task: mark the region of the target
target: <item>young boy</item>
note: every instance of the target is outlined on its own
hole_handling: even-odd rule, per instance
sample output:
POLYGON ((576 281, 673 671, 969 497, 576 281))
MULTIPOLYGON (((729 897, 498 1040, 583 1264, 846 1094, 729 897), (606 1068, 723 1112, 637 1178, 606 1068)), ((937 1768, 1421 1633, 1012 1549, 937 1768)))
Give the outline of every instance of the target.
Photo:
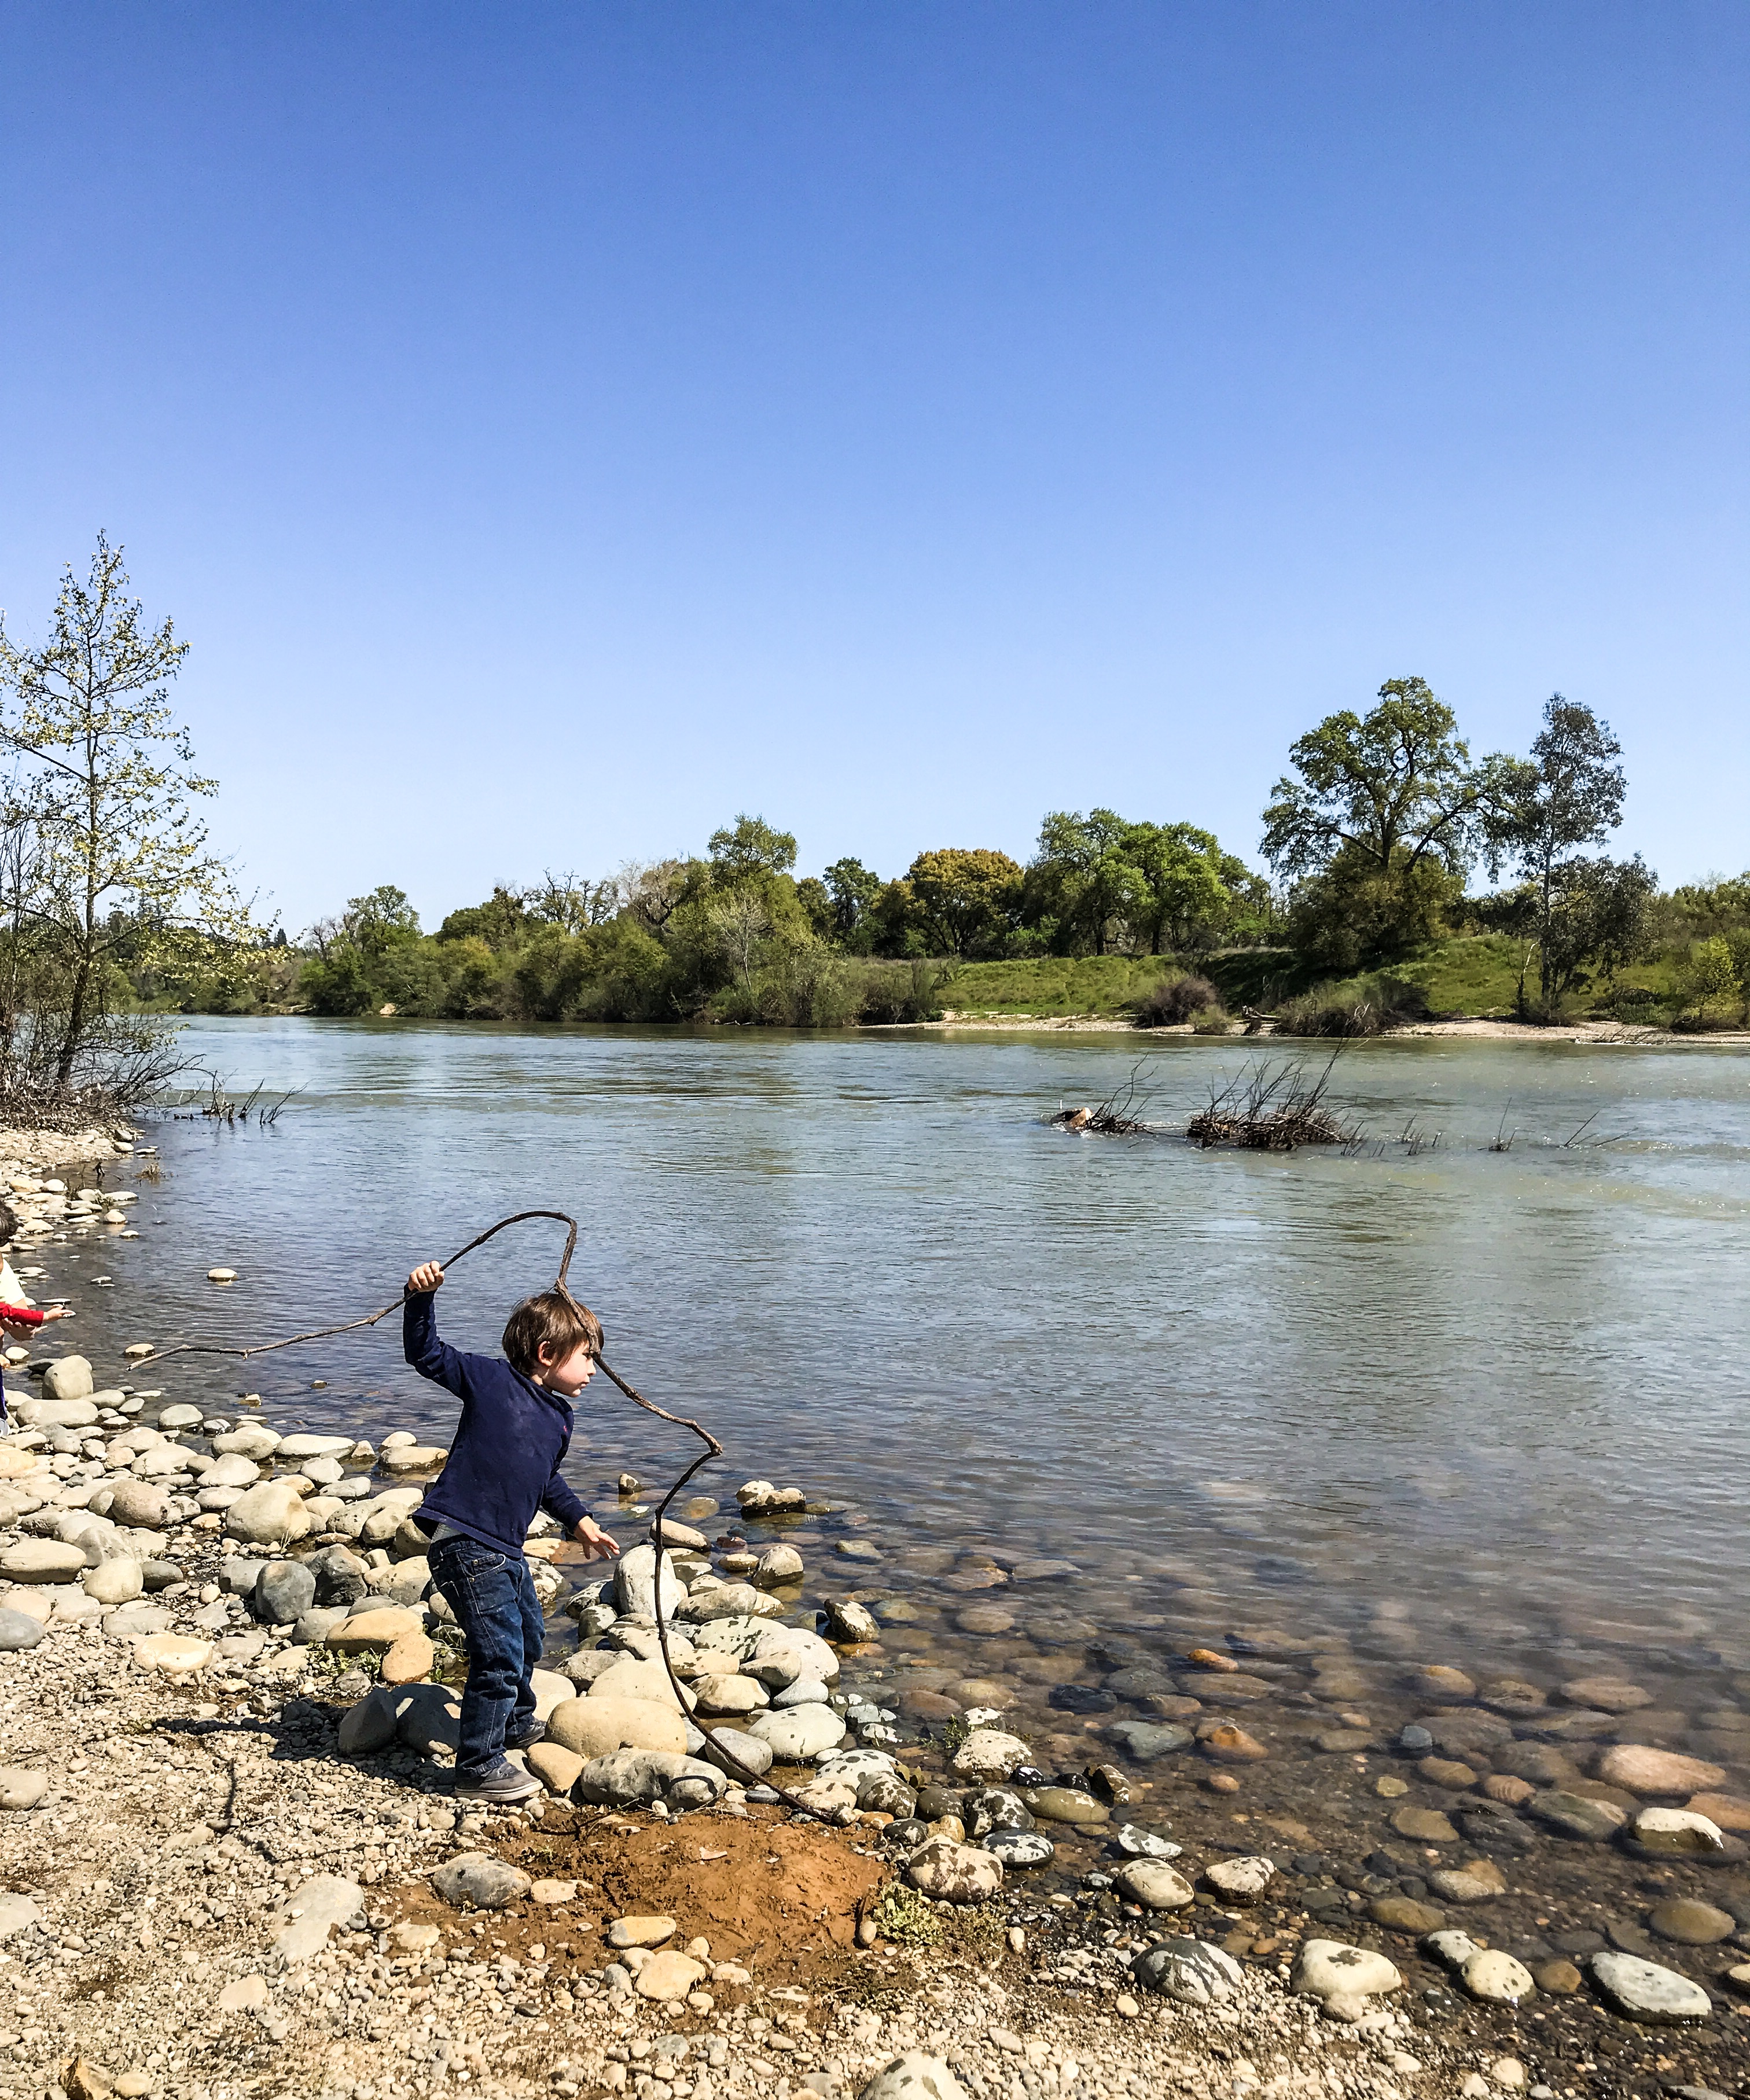
POLYGON ((555 1515, 593 1559, 616 1556, 618 1543, 597 1527, 559 1470, 572 1436, 574 1401, 593 1374, 602 1333, 594 1315, 557 1290, 527 1299, 513 1311, 503 1335, 504 1359, 460 1353, 438 1339, 432 1295, 445 1280, 440 1265, 426 1262, 408 1275, 403 1322, 404 1357, 410 1365, 461 1399, 463 1410, 446 1465, 417 1514, 421 1524, 434 1528, 429 1556, 434 1586, 447 1601, 467 1639, 470 1666, 462 1699, 455 1790, 459 1798, 508 1805, 541 1791, 540 1781, 506 1759, 505 1747, 524 1749, 541 1739, 544 1725, 536 1719, 531 1674, 543 1652, 544 1621, 523 1551, 528 1527, 539 1507, 555 1515))

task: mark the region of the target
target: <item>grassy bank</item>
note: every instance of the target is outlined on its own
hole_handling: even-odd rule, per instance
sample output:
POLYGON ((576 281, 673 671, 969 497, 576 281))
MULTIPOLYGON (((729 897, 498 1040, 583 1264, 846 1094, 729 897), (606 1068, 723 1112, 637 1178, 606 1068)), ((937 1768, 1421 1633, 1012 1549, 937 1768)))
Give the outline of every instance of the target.
MULTIPOLYGON (((945 1011, 959 1017, 1126 1019, 1152 986, 1192 968, 1210 979, 1232 1014, 1249 1007, 1272 1012, 1287 999, 1316 989, 1333 1003, 1355 1003, 1377 991, 1378 976, 1319 981, 1291 951, 1282 947, 1228 951, 1193 965, 1162 956, 1033 959, 946 965, 936 995, 945 1011)), ((1383 975, 1420 990, 1431 1014, 1504 1018, 1514 1016, 1524 944, 1505 936, 1484 934, 1452 938, 1411 955, 1383 975)), ((1685 1012, 1679 981, 1682 953, 1675 951, 1624 968, 1612 994, 1598 988, 1573 1001, 1576 1017, 1594 1013, 1668 1026, 1685 1012)))

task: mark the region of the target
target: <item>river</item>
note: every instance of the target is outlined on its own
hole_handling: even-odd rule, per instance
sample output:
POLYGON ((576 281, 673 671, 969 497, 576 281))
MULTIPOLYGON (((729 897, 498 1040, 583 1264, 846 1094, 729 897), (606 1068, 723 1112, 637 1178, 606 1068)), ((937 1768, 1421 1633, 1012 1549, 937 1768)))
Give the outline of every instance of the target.
MULTIPOLYGON (((1373 1140, 1358 1152, 1250 1155, 1060 1133, 1041 1118, 1126 1083, 1143 1049, 1122 1035, 858 1035, 201 1020, 183 1043, 236 1092, 299 1091, 271 1130, 161 1123, 161 1180, 142 1184, 141 1238, 72 1256, 115 1282, 80 1302, 109 1340, 204 1334, 258 1340, 342 1319, 388 1300, 413 1260, 446 1255, 498 1215, 539 1204, 574 1212, 584 1228, 571 1279, 606 1321, 612 1361, 654 1398, 703 1418, 730 1449, 713 1492, 759 1473, 850 1505, 922 1544, 988 1543, 1075 1560, 1120 1616, 1155 1574, 1203 1595, 1211 1625, 1295 1617, 1336 1630, 1406 1613, 1444 1655, 1522 1666, 1611 1621, 1682 1668, 1708 1655, 1750 1668, 1743 1498, 1750 1432, 1742 1400, 1750 1331, 1750 1059, 1739 1052, 1430 1039, 1353 1045, 1338 1062, 1332 1095, 1373 1140), (223 1293, 203 1280, 218 1262, 241 1272, 223 1293)), ((434 1393, 403 1367, 392 1321, 372 1333, 262 1360, 249 1373, 282 1427, 445 1429, 434 1393)), ((462 1264, 441 1300, 446 1330, 464 1346, 491 1348, 507 1305, 552 1276, 558 1229, 520 1227, 462 1264)), ((677 1470, 686 1444, 637 1415, 599 1381, 585 1409, 579 1485, 595 1494, 625 1466, 651 1480, 677 1470)), ((1172 1127, 1257 1045, 1158 1039, 1144 1048, 1149 1120, 1172 1127)), ((176 1367, 177 1395, 231 1399, 238 1366, 195 1357, 176 1367)))

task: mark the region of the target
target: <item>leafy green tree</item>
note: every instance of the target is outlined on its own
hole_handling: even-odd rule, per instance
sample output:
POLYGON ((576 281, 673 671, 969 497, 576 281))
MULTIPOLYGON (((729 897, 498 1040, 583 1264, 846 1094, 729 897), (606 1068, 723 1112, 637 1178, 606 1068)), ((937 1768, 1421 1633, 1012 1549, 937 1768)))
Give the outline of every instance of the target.
MULTIPOLYGON (((136 966, 192 938, 205 945, 217 969, 251 943, 254 932, 224 862, 210 851, 195 804, 215 792, 215 782, 193 771, 191 736, 173 717, 168 692, 187 651, 169 620, 151 630, 130 588, 121 553, 100 534, 85 582, 65 570, 47 641, 37 649, 20 648, 0 626, 0 740, 19 760, 6 823, 27 826, 33 841, 32 888, 23 917, 57 982, 48 1088, 64 1096, 95 1052, 102 1060, 114 970, 123 951, 136 966)), ((140 1032, 133 1029, 116 1050, 139 1054, 140 1032)))
POLYGON ((1248 872, 1233 856, 1223 854, 1214 834, 1185 823, 1163 825, 1140 822, 1126 827, 1125 850, 1143 885, 1131 907, 1131 922, 1151 952, 1201 955, 1212 951, 1232 922, 1236 902, 1236 879, 1243 881, 1248 872))
POLYGON ((932 951, 924 917, 915 898, 911 884, 903 876, 884 883, 867 916, 871 953, 885 958, 912 960, 925 959, 932 951))
POLYGON ((1343 977, 1443 936, 1462 899, 1466 880, 1439 858, 1426 857, 1413 865, 1402 847, 1389 868, 1382 869, 1370 854, 1346 845, 1320 871, 1298 884, 1291 894, 1285 919, 1288 941, 1303 962, 1321 975, 1343 977))
POLYGON ((1060 942, 1070 950, 1103 955, 1122 942, 1127 924, 1148 911, 1148 882, 1134 855, 1135 828, 1109 810, 1096 809, 1087 814, 1061 811, 1047 813, 1041 825, 1028 908, 1034 915, 1055 920, 1060 942))
POLYGON ((850 952, 868 952, 875 938, 874 913, 884 885, 878 876, 854 857, 844 857, 825 869, 823 880, 832 904, 832 938, 850 952))
POLYGON ((733 827, 718 830, 707 842, 714 880, 719 887, 730 887, 755 877, 788 873, 794 867, 798 848, 793 835, 778 832, 760 817, 739 814, 733 827))
POLYGON ((796 885, 796 898, 804 914, 816 940, 835 945, 837 935, 836 915, 831 893, 822 879, 811 876, 799 880, 796 885))
POLYGON ((1620 823, 1627 783, 1618 743, 1607 723, 1584 704, 1569 702, 1558 691, 1545 704, 1543 728, 1533 742, 1530 761, 1502 761, 1487 831, 1492 849, 1512 854, 1535 901, 1533 933, 1540 948, 1540 1006, 1549 1010, 1557 998, 1568 942, 1555 923, 1558 910, 1586 887, 1562 884, 1562 870, 1585 845, 1599 844, 1620 823))
POLYGON ((1360 943, 1364 960, 1387 957, 1418 938, 1433 889, 1424 871, 1438 867, 1461 889, 1488 820, 1502 799, 1506 761, 1493 757, 1474 765, 1452 710, 1418 677, 1389 680, 1379 689, 1378 703, 1364 718, 1348 710, 1330 715, 1290 747, 1294 775, 1281 778, 1264 814, 1263 852, 1281 879, 1296 885, 1328 873, 1342 854, 1347 860, 1341 878, 1326 891, 1324 909, 1347 895, 1366 906, 1367 939, 1360 943))
POLYGON ((493 952, 503 950, 520 938, 527 926, 530 915, 523 894, 502 884, 496 885, 490 898, 482 904, 452 911, 443 920, 435 938, 443 942, 478 939, 493 952))
POLYGON ((999 940, 1020 898, 1024 871, 1010 857, 997 849, 940 849, 919 854, 906 874, 912 908, 937 952, 963 957, 999 940))
POLYGON ((1693 943, 1682 973, 1684 987, 1698 1012, 1704 1015, 1710 1006, 1736 997, 1742 987, 1731 943, 1724 937, 1717 935, 1693 943))
POLYGON ((420 938, 419 920, 405 893, 396 886, 384 884, 368 893, 349 900, 341 920, 342 931, 371 961, 379 960, 394 946, 420 938))
POLYGON ((1541 931, 1541 954, 1552 964, 1542 1011, 1551 1015, 1568 992, 1588 984, 1594 970, 1601 973, 1608 985, 1627 963, 1645 951, 1652 901, 1657 892, 1657 877, 1638 854, 1627 862, 1576 857, 1558 862, 1554 876, 1550 911, 1541 931))

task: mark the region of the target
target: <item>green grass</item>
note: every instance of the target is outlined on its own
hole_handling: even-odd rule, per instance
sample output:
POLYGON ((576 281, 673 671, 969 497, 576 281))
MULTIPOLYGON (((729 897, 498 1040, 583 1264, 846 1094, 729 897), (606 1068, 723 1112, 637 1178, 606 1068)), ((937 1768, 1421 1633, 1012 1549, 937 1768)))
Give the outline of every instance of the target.
MULTIPOLYGON (((1126 1018, 1139 998, 1158 981, 1194 969, 1215 984, 1229 1012, 1237 1014, 1245 1005, 1268 1012, 1277 1000, 1329 982, 1307 970, 1287 948, 1228 951, 1194 966, 1166 956, 1033 959, 951 964, 936 995, 945 1012, 1012 1017, 1126 1018)), ((1511 1017, 1523 951, 1520 942, 1500 935, 1470 935, 1436 942, 1379 973, 1421 986, 1434 1013, 1511 1017)), ((1651 993, 1660 1004, 1648 1019, 1668 1022, 1677 1008, 1676 978, 1681 956, 1675 951, 1623 971, 1619 986, 1651 993)), ((1576 1016, 1611 1010, 1602 988, 1593 986, 1571 1001, 1576 1016)), ((1370 986, 1360 976, 1337 983, 1333 996, 1360 996, 1370 986)))
POLYGON ((1054 958, 958 964, 937 986, 936 999, 946 1012, 1049 1017, 1120 1017, 1136 998, 1164 976, 1180 974, 1179 967, 1166 957, 1054 958))

